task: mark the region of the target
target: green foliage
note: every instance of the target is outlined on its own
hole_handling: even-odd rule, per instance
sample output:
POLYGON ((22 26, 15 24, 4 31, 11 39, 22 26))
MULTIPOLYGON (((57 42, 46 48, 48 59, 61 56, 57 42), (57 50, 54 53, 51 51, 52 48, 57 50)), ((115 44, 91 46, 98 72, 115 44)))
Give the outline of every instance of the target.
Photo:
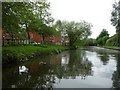
POLYGON ((82 40, 84 41, 84 44, 82 45, 87 46, 96 46, 96 42, 95 39, 89 38, 87 39, 82 40))
POLYGON ((52 36, 56 34, 57 32, 55 28, 53 27, 48 26, 44 24, 42 25, 41 26, 38 30, 35 30, 41 35, 42 35, 43 40, 44 42, 44 38, 47 36, 52 36))
POLYGON ((80 39, 82 40, 78 39, 75 43, 75 45, 78 46, 96 46, 96 40, 91 38, 86 38, 88 39, 80 39))
MULTIPOLYGON (((13 33, 18 32, 16 31, 20 28, 18 24, 19 22, 19 21, 16 15, 15 10, 15 6, 17 8, 14 2, 8 3, 10 2, 2 2, 2 28, 6 29, 10 34, 15 34, 13 33)), ((19 4, 19 3, 18 2, 18 4, 19 4)), ((17 12, 17 11, 16 10, 16 12, 17 12)))
POLYGON ((109 40, 109 36, 108 31, 105 30, 107 29, 103 29, 99 35, 96 39, 96 41, 97 45, 103 46, 103 44, 104 46, 107 40, 108 38, 109 40))
POLYGON ((108 46, 118 46, 117 43, 118 45, 117 40, 117 35, 115 35, 111 37, 107 40, 105 45, 108 46))
POLYGON ((108 31, 105 29, 104 28, 96 39, 99 40, 97 39, 101 38, 105 36, 109 36, 108 31))
POLYGON ((114 27, 115 26, 117 27, 115 28, 120 28, 120 11, 119 13, 120 5, 120 1, 116 2, 113 4, 113 11, 111 13, 111 21, 114 27))
POLYGON ((64 21, 62 21, 58 20, 55 25, 57 29, 58 30, 65 33, 67 35, 63 36, 65 39, 65 36, 68 36, 69 41, 69 45, 72 46, 73 46, 78 39, 83 38, 87 38, 90 34, 91 36, 91 31, 90 30, 92 25, 87 22, 83 21, 79 22, 70 21, 72 22, 64 21))
POLYGON ((59 53, 64 50, 69 48, 66 48, 68 47, 57 45, 42 45, 34 46, 28 45, 30 46, 13 46, 3 47, 2 50, 2 60, 4 65, 4 63, 8 63, 19 62, 21 60, 25 60, 27 57, 29 59, 37 55, 43 55, 41 56, 46 55, 53 53, 59 53))
POLYGON ((116 2, 113 4, 113 10, 111 14, 111 19, 112 25, 116 27, 117 39, 118 41, 117 42, 118 44, 116 45, 120 46, 120 1, 116 2))
POLYGON ((105 36, 102 38, 102 42, 104 46, 105 45, 107 40, 109 39, 109 36, 105 36))
POLYGON ((44 33, 49 34, 51 30, 48 30, 48 28, 51 28, 46 26, 50 26, 53 21, 53 17, 52 19, 50 12, 49 14, 49 10, 50 4, 47 2, 42 0, 38 2, 2 2, 2 28, 6 30, 10 35, 17 35, 18 33, 18 37, 19 36, 23 35, 24 31, 28 34, 27 36, 29 40, 30 38, 30 37, 28 33, 30 31, 34 31, 41 30, 40 34, 41 33, 44 33))
POLYGON ((17 59, 16 56, 12 56, 16 53, 14 52, 12 52, 8 50, 4 50, 4 52, 2 52, 2 63, 10 63, 17 62, 16 59, 17 59))

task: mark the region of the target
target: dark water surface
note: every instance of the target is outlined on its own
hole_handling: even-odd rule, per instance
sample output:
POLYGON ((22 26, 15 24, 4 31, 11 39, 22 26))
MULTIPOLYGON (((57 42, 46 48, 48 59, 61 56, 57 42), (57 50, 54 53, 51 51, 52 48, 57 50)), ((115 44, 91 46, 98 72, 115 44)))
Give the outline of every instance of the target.
POLYGON ((5 67, 3 68, 2 77, 2 87, 5 88, 39 88, 43 87, 58 88, 105 88, 120 87, 120 52, 113 50, 96 47, 89 47, 85 48, 74 50, 65 51, 60 54, 56 55, 46 56, 48 57, 41 57, 43 58, 38 57, 33 60, 26 62, 20 64, 15 66, 5 67))

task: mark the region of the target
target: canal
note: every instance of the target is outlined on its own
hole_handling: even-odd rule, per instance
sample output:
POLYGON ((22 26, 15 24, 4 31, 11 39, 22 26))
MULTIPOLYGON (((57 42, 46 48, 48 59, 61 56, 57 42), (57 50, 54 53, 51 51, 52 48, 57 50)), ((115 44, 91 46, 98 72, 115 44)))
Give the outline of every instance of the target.
POLYGON ((17 65, 14 65, 2 68, 2 88, 46 88, 44 87, 51 88, 105 88, 120 87, 120 52, 115 50, 106 49, 97 47, 87 47, 85 48, 81 48, 81 49, 65 51, 59 54, 55 55, 51 55, 43 57, 38 57, 34 58, 34 60, 27 61, 17 65))

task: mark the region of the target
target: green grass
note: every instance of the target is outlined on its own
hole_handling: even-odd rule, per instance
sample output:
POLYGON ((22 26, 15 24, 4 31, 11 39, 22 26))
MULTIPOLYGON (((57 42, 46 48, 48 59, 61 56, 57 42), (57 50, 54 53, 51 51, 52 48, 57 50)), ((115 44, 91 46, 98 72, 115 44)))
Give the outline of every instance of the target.
POLYGON ((3 63, 8 63, 19 62, 20 60, 24 60, 25 58, 29 58, 28 59, 36 56, 40 56, 47 55, 55 53, 59 53, 64 50, 67 49, 68 49, 68 47, 57 45, 40 45, 34 46, 28 45, 30 46, 12 46, 2 47, 2 63, 5 64, 3 63))
POLYGON ((120 52, 120 47, 112 46, 102 46, 105 48, 116 50, 119 50, 120 52))

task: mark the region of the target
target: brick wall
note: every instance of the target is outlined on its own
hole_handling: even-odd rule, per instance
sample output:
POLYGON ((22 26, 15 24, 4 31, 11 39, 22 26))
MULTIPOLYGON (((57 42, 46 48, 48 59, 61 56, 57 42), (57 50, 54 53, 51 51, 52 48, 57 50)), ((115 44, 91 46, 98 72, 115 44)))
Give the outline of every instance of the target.
POLYGON ((42 43, 43 41, 42 37, 37 33, 35 32, 29 32, 30 38, 32 42, 36 42, 39 43, 37 42, 42 43))

